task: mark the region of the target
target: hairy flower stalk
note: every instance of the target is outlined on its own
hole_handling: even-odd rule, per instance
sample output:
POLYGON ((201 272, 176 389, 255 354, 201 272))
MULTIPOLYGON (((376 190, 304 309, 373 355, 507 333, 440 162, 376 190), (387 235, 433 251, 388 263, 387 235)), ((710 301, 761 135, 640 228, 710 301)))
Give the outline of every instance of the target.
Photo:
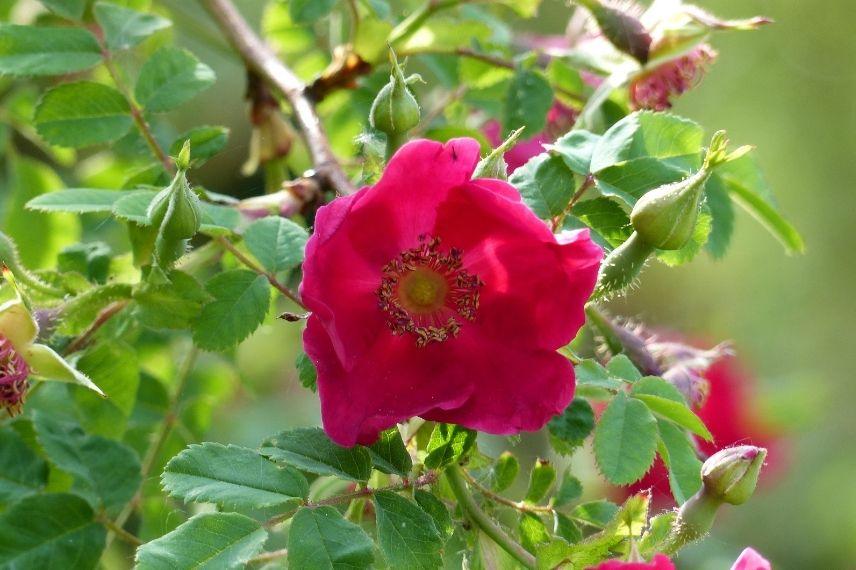
POLYGON ((681 507, 672 526, 672 531, 661 549, 667 554, 673 554, 686 545, 706 536, 712 527, 718 510, 724 504, 740 505, 746 502, 753 494, 758 481, 759 474, 767 454, 766 449, 752 446, 738 446, 721 450, 709 458, 702 466, 702 488, 681 507))

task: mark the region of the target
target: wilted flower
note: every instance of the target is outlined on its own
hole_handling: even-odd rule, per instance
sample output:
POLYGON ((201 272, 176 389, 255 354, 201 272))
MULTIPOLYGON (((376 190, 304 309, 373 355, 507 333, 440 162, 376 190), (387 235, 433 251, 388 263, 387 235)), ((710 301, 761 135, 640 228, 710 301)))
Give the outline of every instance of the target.
POLYGON ((338 199, 318 210, 314 233, 307 245, 301 296, 311 314, 304 336, 305 350, 317 367, 324 429, 335 442, 346 446, 374 441, 380 431, 412 416, 458 424, 498 435, 538 429, 567 406, 574 392, 573 366, 555 351, 572 339, 584 321, 583 306, 592 290, 602 252, 583 230, 556 235, 523 204, 516 188, 494 179, 470 179, 479 158, 479 144, 473 139, 455 139, 445 144, 424 140, 409 142, 392 157, 379 183, 338 199))
POLYGON ((731 570, 771 570, 771 565, 769 561, 762 556, 755 550, 751 547, 747 547, 742 552, 731 568, 731 570))
POLYGON ((665 63, 646 73, 632 82, 629 89, 631 105, 636 109, 647 109, 657 111, 667 110, 672 107, 672 99, 695 87, 701 80, 709 67, 715 61, 717 54, 709 44, 701 44, 685 55, 665 63))
POLYGON ((20 298, 16 298, 0 305, 0 408, 5 409, 11 416, 20 413, 29 387, 29 376, 33 374, 48 379, 75 383, 85 386, 103 396, 103 392, 86 376, 72 367, 60 356, 49 347, 35 342, 39 328, 33 317, 20 298))
POLYGON ((247 159, 241 168, 241 173, 245 176, 249 176, 255 173, 260 166, 288 155, 291 149, 296 136, 294 129, 283 116, 278 102, 270 93, 267 87, 255 76, 251 75, 248 82, 247 97, 250 101, 249 116, 252 127, 250 142, 250 151, 247 159))
POLYGON ((638 562, 618 560, 609 560, 602 562, 589 570, 675 570, 675 567, 671 560, 664 554, 657 554, 648 562, 638 562))

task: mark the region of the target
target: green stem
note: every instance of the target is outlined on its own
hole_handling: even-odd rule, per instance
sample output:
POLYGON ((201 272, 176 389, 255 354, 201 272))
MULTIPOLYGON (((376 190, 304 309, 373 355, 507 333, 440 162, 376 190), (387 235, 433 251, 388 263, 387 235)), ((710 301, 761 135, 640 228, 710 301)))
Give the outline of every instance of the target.
POLYGON ((388 161, 402 145, 408 141, 408 137, 406 133, 387 133, 386 154, 386 160, 388 161))
POLYGON ((460 467, 456 465, 452 465, 445 470, 445 475, 453 493, 457 498, 459 505, 470 521, 474 524, 497 544, 526 568, 536 568, 536 561, 533 555, 527 551, 518 543, 508 536, 478 505, 468 490, 460 467))
POLYGON ((660 548, 661 552, 670 556, 676 553, 683 547, 707 535, 712 527, 718 508, 722 505, 722 501, 710 495, 703 488, 682 505, 673 523, 671 532, 669 536, 660 548))
POLYGON ((609 254, 604 261, 601 267, 593 298, 608 297, 620 292, 632 284, 650 256, 654 251, 654 247, 644 241, 635 230, 628 239, 609 254))
POLYGON ((397 43, 406 39, 421 27, 423 23, 436 13, 443 10, 457 5, 467 0, 427 0, 423 5, 413 12, 393 29, 390 33, 387 39, 387 43, 395 49, 397 43))

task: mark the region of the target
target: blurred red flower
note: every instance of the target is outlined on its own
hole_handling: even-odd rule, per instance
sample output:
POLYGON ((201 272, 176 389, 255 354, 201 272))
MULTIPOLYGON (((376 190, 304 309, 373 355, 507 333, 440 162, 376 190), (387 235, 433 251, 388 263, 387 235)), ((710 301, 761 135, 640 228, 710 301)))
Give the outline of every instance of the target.
MULTIPOLYGON (((522 140, 504 154, 504 158, 507 165, 507 170, 509 174, 524 164, 533 157, 545 151, 542 145, 551 143, 571 128, 576 120, 577 112, 556 100, 546 116, 547 123, 544 130, 529 138, 522 140)), ((483 130, 491 144, 495 147, 502 143, 502 127, 498 121, 492 120, 485 124, 483 130)))
POLYGON ((670 559, 666 556, 662 554, 656 554, 650 562, 628 562, 620 560, 607 560, 589 570, 675 570, 675 567, 670 559))
POLYGON ((343 446, 372 443, 380 431, 413 416, 457 424, 498 435, 538 429, 567 406, 574 393, 574 368, 556 350, 570 341, 584 322, 583 306, 593 289, 602 253, 584 230, 555 235, 522 203, 518 191, 504 181, 488 179, 469 180, 479 159, 479 144, 473 139, 456 139, 444 144, 426 140, 411 141, 394 154, 378 184, 337 199, 318 211, 314 233, 307 245, 301 296, 311 313, 304 336, 305 350, 317 368, 323 425, 330 438, 343 446))

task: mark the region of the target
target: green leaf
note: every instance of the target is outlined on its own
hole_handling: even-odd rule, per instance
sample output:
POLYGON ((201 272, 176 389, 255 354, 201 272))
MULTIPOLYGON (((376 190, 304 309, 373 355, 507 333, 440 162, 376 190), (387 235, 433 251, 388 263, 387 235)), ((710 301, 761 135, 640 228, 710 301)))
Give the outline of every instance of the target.
POLYGON ((205 513, 196 515, 171 532, 138 548, 136 555, 136 570, 173 570, 180 568, 219 570, 244 568, 248 560, 260 552, 268 535, 259 523, 248 517, 235 513, 205 513))
POLYGON ((416 32, 406 37, 403 42, 395 42, 392 46, 396 51, 405 52, 414 52, 435 50, 439 51, 450 52, 456 48, 470 46, 475 42, 488 42, 493 33, 492 28, 484 22, 471 19, 467 19, 443 17, 434 17, 421 25, 416 32))
POLYGON ((392 428, 381 433, 379 439, 373 444, 367 448, 371 456, 374 467, 382 472, 390 474, 397 474, 403 477, 409 476, 412 466, 412 460, 409 453, 406 448, 400 433, 397 428, 392 428))
POLYGON ((258 509, 272 507, 293 506, 308 495, 309 486, 302 474, 288 466, 278 466, 254 450, 232 445, 225 446, 217 443, 207 442, 200 445, 191 445, 169 461, 164 470, 161 480, 163 488, 172 496, 188 502, 205 502, 214 503, 225 509, 258 509))
POLYGON ((634 385, 631 395, 645 403, 652 412, 687 429, 708 441, 713 441, 713 437, 700 418, 690 410, 680 392, 672 385, 663 379, 655 377, 647 377, 641 380, 642 386, 634 385))
POLYGON ((498 4, 506 6, 515 12, 521 17, 526 18, 531 18, 535 16, 542 0, 498 0, 498 4))
POLYGON ((100 241, 95 242, 77 243, 64 247, 59 253, 57 261, 57 269, 61 272, 77 272, 91 282, 103 284, 108 279, 113 252, 109 245, 100 241))
POLYGON ((655 419, 646 405, 639 401, 628 397, 621 391, 610 403, 602 415, 595 431, 594 446, 597 463, 602 473, 609 482, 618 485, 630 484, 643 476, 654 460, 658 436, 655 419))
POLYGON ((244 240, 248 249, 268 271, 275 273, 295 267, 303 261, 305 246, 308 239, 308 232, 303 228, 290 220, 277 216, 270 216, 255 221, 247 227, 244 233, 244 240))
POLYGON ((135 89, 135 97, 147 112, 165 112, 182 105, 213 84, 216 78, 212 69, 198 60, 191 52, 167 45, 153 54, 142 67, 135 89))
POLYGON ((718 168, 714 176, 722 179, 728 191, 734 200, 757 220, 775 237, 782 243, 788 253, 803 253, 805 249, 803 239, 797 230, 779 213, 768 184, 752 155, 746 155, 738 159, 724 164, 718 168))
POLYGON ((26 497, 13 505, 0 516, 0 567, 11 569, 56 568, 75 570, 88 570, 95 568, 105 546, 106 532, 102 526, 95 522, 93 509, 81 498, 71 494, 58 493, 26 497))
POLYGON ((104 398, 87 389, 74 389, 73 396, 76 404, 81 425, 90 433, 114 439, 121 439, 124 433, 135 404, 139 385, 139 367, 136 350, 125 342, 110 339, 101 341, 86 351, 76 365, 79 370, 90 377, 108 397, 104 398))
POLYGON ((518 527, 521 540, 521 545, 527 550, 534 553, 539 546, 550 541, 551 537, 544 523, 539 516, 533 513, 523 512, 520 516, 518 527))
POLYGON ((101 311, 113 302, 130 299, 133 287, 129 284, 112 282, 94 287, 67 301, 62 310, 62 319, 56 328, 59 333, 71 336, 82 333, 93 321, 101 311))
POLYGON ((616 247, 625 241, 633 231, 628 214, 614 200, 604 197, 598 197, 593 199, 582 201, 574 205, 572 215, 603 238, 604 242, 610 247, 616 247))
POLYGON ((302 24, 310 24, 323 17, 329 14, 337 0, 290 0, 288 4, 290 16, 295 23, 302 24))
POLYGON ((477 436, 476 432, 457 425, 438 423, 433 430, 427 448, 428 454, 424 461, 425 466, 434 469, 440 469, 458 461, 466 455, 475 444, 477 436))
POLYGON ((39 134, 49 143, 60 146, 77 148, 114 141, 125 135, 133 123, 128 102, 117 90, 103 84, 86 81, 62 84, 46 92, 39 102, 35 110, 34 123, 39 134))
POLYGON ((374 502, 379 545, 391 568, 403 568, 433 570, 442 566, 441 550, 443 542, 432 517, 411 501, 390 491, 381 491, 374 494, 374 502))
POLYGON ((211 299, 196 279, 188 274, 174 269, 168 275, 169 283, 162 285, 148 284, 134 292, 134 300, 137 305, 136 315, 143 324, 149 327, 157 329, 186 329, 190 327, 193 320, 200 314, 203 304, 211 299))
POLYGON ((569 468, 564 474, 555 495, 554 502, 554 506, 558 507, 562 507, 571 503, 579 499, 582 495, 583 488, 581 482, 571 472, 569 468))
POLYGON ((624 385, 624 381, 610 373, 610 372, 596 361, 592 359, 584 359, 574 366, 577 386, 588 386, 613 390, 621 389, 624 385))
POLYGON ((698 458, 694 448, 685 432, 668 421, 658 420, 658 428, 660 436, 660 455, 664 463, 668 468, 671 491, 678 505, 682 504, 697 492, 702 487, 701 472, 702 463, 698 458))
POLYGON ((591 172, 598 173, 611 166, 621 164, 634 159, 649 157, 660 159, 679 158, 698 155, 702 148, 704 132, 700 125, 692 121, 668 113, 641 111, 627 116, 613 125, 601 138, 596 145, 591 162, 591 172))
POLYGON ((661 546, 667 539, 671 533, 672 526, 677 513, 675 509, 652 517, 649 521, 649 527, 639 543, 639 547, 640 553, 647 557, 662 550, 661 546))
POLYGON ((44 460, 38 456, 15 430, 8 426, 2 426, 0 430, 0 505, 5 506, 30 495, 40 492, 47 484, 48 476, 48 467, 44 460))
POLYGON ((331 475, 355 481, 366 481, 370 477, 372 466, 371 456, 365 447, 357 446, 347 449, 332 442, 320 428, 298 428, 285 431, 269 438, 262 443, 260 450, 262 454, 278 462, 285 463, 303 471, 324 475, 331 475))
POLYGON ((139 459, 134 451, 124 444, 99 436, 87 435, 78 426, 54 419, 45 413, 41 412, 35 415, 34 422, 38 440, 49 460, 58 467, 72 475, 75 480, 75 489, 94 506, 101 505, 111 512, 116 512, 132 498, 141 482, 139 459))
POLYGON ((80 20, 84 13, 89 0, 39 0, 43 5, 56 14, 69 19, 76 20, 80 20))
POLYGON ((582 532, 578 525, 568 516, 559 512, 554 513, 555 519, 555 534, 572 544, 577 542, 582 539, 582 532))
POLYGON ((200 316, 193 324, 193 338, 198 347, 208 350, 223 350, 231 348, 246 338, 261 325, 267 313, 270 299, 270 288, 266 278, 248 270, 237 269, 218 274, 206 283, 206 291, 215 299, 203 306, 200 316))
POLYGON ((169 20, 153 14, 143 13, 109 2, 96 2, 93 9, 94 15, 97 22, 102 29, 108 46, 112 50, 121 50, 135 46, 154 33, 172 25, 169 20))
POLYGON ((559 138, 552 144, 546 145, 547 149, 558 154, 570 170, 582 176, 587 176, 590 172, 590 165, 595 148, 600 140, 601 136, 584 130, 574 130, 559 138))
POLYGON ((221 152, 226 146, 230 130, 226 127, 220 126, 201 126, 189 130, 177 137, 170 147, 170 155, 177 156, 186 141, 190 141, 191 149, 191 164, 195 167, 201 166, 209 159, 221 152))
POLYGON ((637 381, 642 378, 642 375, 629 358, 624 354, 618 354, 609 361, 606 368, 611 375, 632 383, 637 381))
POLYGON ((496 461, 493 468, 493 482, 492 487, 495 492, 500 492, 510 487, 516 479, 520 469, 518 459, 509 451, 504 451, 496 461))
POLYGON ((574 191, 574 176, 559 156, 554 156, 544 153, 533 158, 513 172, 508 181, 519 190, 525 203, 530 207, 537 216, 543 219, 548 219, 560 215, 569 203, 574 191))
POLYGON ((314 392, 317 392, 317 371, 314 365, 306 353, 301 351, 297 356, 295 364, 298 372, 298 378, 302 386, 314 392))
POLYGON ((562 453, 569 454, 577 447, 581 445, 595 427, 595 418, 593 409, 587 400, 583 398, 575 398, 562 413, 552 418, 548 423, 548 429, 555 447, 562 453))
POLYGON ((298 510, 291 523, 288 546, 288 562, 290 568, 310 570, 359 570, 369 568, 374 561, 373 542, 360 527, 344 519, 334 507, 322 506, 315 508, 302 508, 298 510))
POLYGON ((619 507, 610 501, 601 499, 581 504, 576 507, 572 512, 573 517, 591 526, 598 528, 603 528, 612 520, 619 511, 619 507))
POLYGON ((668 162, 657 158, 647 157, 637 158, 617 165, 611 166, 597 174, 596 179, 597 187, 603 195, 617 198, 629 206, 633 206, 637 200, 647 192, 663 185, 677 182, 682 180, 696 170, 700 163, 698 154, 678 159, 672 159, 668 162))
POLYGON ((721 259, 725 254, 730 243, 734 227, 734 211, 733 204, 725 186, 720 177, 712 176, 707 182, 705 186, 706 199, 705 204, 711 215, 711 230, 705 247, 714 259, 721 259))
POLYGON ((524 136, 536 136, 545 128, 547 114, 552 106, 554 97, 552 88, 546 78, 538 71, 527 69, 521 69, 516 72, 510 83, 506 97, 502 121, 505 136, 521 127, 525 127, 524 136))
POLYGON ((0 73, 16 76, 39 76, 64 75, 84 71, 96 65, 101 61, 102 55, 97 41, 93 35, 84 29, 65 27, 61 28, 55 27, 0 24, 0 73))
MULTIPOLYGON (((114 216, 122 220, 134 223, 141 226, 149 226, 147 212, 148 206, 157 194, 156 191, 149 190, 123 191, 123 196, 115 202, 112 211, 114 216)), ((241 222, 241 215, 236 209, 207 202, 201 202, 200 205, 202 214, 200 231, 215 235, 221 235, 234 229, 241 222)))
POLYGON ((552 486, 556 479, 556 472, 555 468, 550 461, 538 458, 536 461, 530 473, 529 485, 524 500, 531 503, 537 503, 545 497, 552 486))
POLYGON ((444 502, 432 493, 424 490, 416 490, 414 493, 414 499, 420 507, 432 517, 436 527, 443 538, 449 538, 453 533, 454 529, 454 525, 448 508, 444 502))

